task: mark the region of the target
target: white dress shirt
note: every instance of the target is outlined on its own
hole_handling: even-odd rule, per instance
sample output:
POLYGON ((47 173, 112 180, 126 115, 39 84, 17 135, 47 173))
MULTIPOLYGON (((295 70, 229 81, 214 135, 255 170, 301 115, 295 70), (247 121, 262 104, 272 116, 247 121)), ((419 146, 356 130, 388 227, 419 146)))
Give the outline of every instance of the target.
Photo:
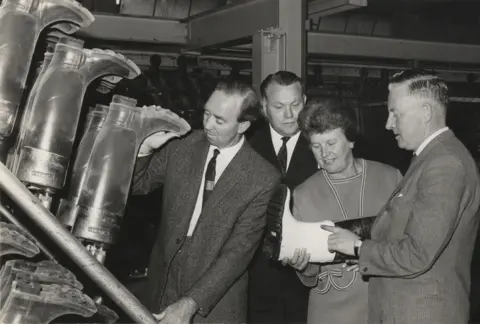
POLYGON ((425 139, 417 149, 415 152, 415 155, 418 156, 429 143, 435 138, 446 131, 450 130, 449 129, 448 127, 445 127, 438 130, 425 139))
POLYGON ((229 164, 238 152, 246 139, 242 136, 241 140, 233 146, 221 149, 214 146, 210 145, 209 150, 207 156, 202 178, 201 185, 198 193, 196 202, 194 210, 190 223, 189 229, 186 236, 192 236, 202 210, 203 198, 204 187, 206 170, 209 162, 213 155, 214 150, 218 149, 220 152, 217 157, 216 161, 215 180, 215 185, 218 181, 218 180, 229 164))
MULTIPOLYGON (((287 149, 287 165, 286 167, 288 171, 288 169, 296 144, 298 141, 300 135, 300 131, 299 131, 288 140, 286 145, 287 149)), ((283 136, 278 133, 273 129, 271 125, 270 126, 270 130, 272 141, 274 148, 276 156, 277 155, 283 143, 282 138, 283 136)))

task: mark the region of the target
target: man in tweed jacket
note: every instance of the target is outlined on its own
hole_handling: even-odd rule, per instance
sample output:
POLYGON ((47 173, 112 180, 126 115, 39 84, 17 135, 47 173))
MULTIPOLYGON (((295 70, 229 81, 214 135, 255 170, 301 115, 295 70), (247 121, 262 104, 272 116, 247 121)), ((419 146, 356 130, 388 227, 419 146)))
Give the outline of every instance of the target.
POLYGON ((371 240, 360 241, 353 233, 337 228, 327 228, 333 233, 329 238, 329 249, 351 255, 359 254, 359 272, 370 277, 369 294, 369 324, 464 324, 468 322, 469 310, 470 266, 479 220, 477 213, 480 202, 480 182, 476 165, 472 157, 465 147, 446 126, 445 119, 448 100, 446 84, 432 72, 417 70, 409 70, 396 75, 391 79, 388 103, 389 115, 386 127, 394 132, 400 148, 415 151, 415 156, 404 178, 377 218, 371 231, 371 240))
MULTIPOLYGON (((138 296, 162 323, 185 323, 193 319, 193 323, 240 323, 246 321, 247 290, 247 268, 260 241, 265 224, 265 213, 272 191, 280 180, 280 174, 265 160, 256 153, 244 139, 243 135, 258 112, 257 99, 254 90, 249 86, 239 82, 221 82, 205 104, 204 130, 195 132, 183 139, 174 140, 151 157, 141 157, 137 163, 133 189, 134 193, 146 193, 163 184, 164 203, 159 230, 153 249, 148 270, 148 285, 144 296, 138 296), (217 148, 215 184, 207 200, 202 203, 206 167, 217 148)), ((163 144, 170 135, 160 134, 146 140, 140 149, 140 154, 144 155, 163 144)))

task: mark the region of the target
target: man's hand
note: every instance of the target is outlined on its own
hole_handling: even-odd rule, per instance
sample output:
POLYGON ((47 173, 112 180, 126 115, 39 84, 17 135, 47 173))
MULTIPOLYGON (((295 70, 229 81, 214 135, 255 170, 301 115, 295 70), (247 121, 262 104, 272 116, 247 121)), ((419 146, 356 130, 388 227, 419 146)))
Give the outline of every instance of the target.
POLYGON ((187 297, 185 297, 170 305, 160 314, 153 314, 154 318, 158 321, 158 324, 182 324, 189 323, 191 319, 196 312, 197 311, 196 307, 195 302, 187 297))
POLYGON ((332 233, 328 238, 328 250, 338 252, 348 255, 354 256, 354 242, 361 238, 353 233, 347 230, 338 227, 323 225, 321 225, 321 228, 332 233))
POLYGON ((310 253, 306 253, 306 249, 304 248, 300 248, 302 249, 295 249, 293 257, 291 259, 285 258, 281 261, 284 266, 288 264, 289 265, 294 268, 298 271, 304 271, 307 266, 309 262, 310 257, 310 253))
POLYGON ((164 145, 170 139, 178 136, 179 135, 173 132, 159 132, 151 135, 144 140, 140 147, 138 155, 141 156, 145 156, 150 154, 156 149, 164 145))

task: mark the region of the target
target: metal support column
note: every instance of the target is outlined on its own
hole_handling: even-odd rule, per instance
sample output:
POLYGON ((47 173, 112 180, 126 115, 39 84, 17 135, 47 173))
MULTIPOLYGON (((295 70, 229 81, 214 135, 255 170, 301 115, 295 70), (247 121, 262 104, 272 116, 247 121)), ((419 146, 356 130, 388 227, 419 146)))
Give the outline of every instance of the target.
POLYGON ((306 0, 290 1, 292 0, 279 0, 278 15, 278 28, 262 30, 256 33, 253 37, 252 65, 253 71, 253 86, 258 90, 263 79, 270 74, 280 70, 287 70, 292 72, 303 78, 306 76, 306 38, 305 25, 307 9, 306 0))
POLYGON ((253 37, 252 64, 252 77, 253 86, 258 92, 262 81, 268 75, 277 71, 286 69, 286 35, 278 28, 259 31, 253 37))

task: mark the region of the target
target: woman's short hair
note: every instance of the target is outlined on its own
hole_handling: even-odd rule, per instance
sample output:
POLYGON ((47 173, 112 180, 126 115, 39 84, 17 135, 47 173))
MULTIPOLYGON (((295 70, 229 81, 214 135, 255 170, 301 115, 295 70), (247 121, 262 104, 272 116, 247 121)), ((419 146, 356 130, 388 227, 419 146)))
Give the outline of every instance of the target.
POLYGON ((341 128, 349 142, 354 142, 357 138, 357 131, 356 114, 350 106, 335 98, 323 98, 321 99, 313 99, 307 102, 306 106, 301 112, 299 116, 299 126, 304 136, 309 139, 311 135, 323 133, 337 128, 341 128))

